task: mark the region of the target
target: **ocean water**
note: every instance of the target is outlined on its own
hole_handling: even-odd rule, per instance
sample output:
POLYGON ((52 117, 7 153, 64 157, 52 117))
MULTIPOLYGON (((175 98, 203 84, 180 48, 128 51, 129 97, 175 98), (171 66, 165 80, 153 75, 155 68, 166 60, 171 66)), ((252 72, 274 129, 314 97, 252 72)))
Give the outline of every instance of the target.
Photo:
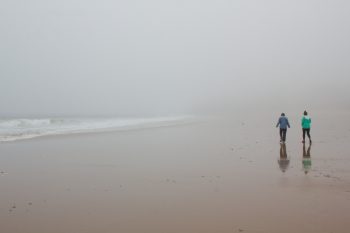
POLYGON ((174 117, 139 118, 36 118, 38 119, 30 118, 22 118, 0 119, 0 142, 5 142, 14 141, 49 135, 54 135, 98 132, 120 130, 130 130, 147 128, 168 126, 187 123, 194 120, 194 117, 190 116, 176 116, 174 117))

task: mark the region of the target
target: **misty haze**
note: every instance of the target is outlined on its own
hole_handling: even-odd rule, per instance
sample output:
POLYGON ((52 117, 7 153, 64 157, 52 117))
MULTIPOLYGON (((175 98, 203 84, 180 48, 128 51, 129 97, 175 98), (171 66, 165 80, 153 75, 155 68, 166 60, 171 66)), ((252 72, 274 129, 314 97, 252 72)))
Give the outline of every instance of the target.
POLYGON ((348 233, 350 224, 347 218, 350 213, 350 126, 347 122, 350 116, 350 2, 343 0, 264 0, 210 1, 206 0, 150 1, 74 0, 0 0, 0 233, 57 233, 80 232, 88 233, 185 232, 287 232, 348 233))
POLYGON ((0 98, 1 116, 100 115, 159 115, 210 110, 214 106, 223 105, 224 109, 239 105, 264 104, 274 106, 279 104, 298 105, 305 107, 304 98, 308 99, 307 107, 316 106, 321 109, 326 102, 328 106, 338 105, 349 108, 350 97, 347 90, 349 86, 350 18, 348 12, 350 5, 347 1, 242 1, 178 1, 174 2, 154 1, 37 1, 2 1, 0 21, 1 31, 1 74, 0 98))

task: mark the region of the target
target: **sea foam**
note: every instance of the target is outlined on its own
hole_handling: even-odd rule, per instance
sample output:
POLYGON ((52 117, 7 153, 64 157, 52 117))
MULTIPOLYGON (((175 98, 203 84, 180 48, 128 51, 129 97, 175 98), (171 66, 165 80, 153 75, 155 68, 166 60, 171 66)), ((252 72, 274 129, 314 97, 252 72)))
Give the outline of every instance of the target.
POLYGON ((140 129, 147 128, 168 126, 180 124, 188 123, 194 120, 194 117, 190 116, 178 116, 174 117, 141 118, 59 118, 21 119, 0 119, 0 142, 14 141, 49 135, 69 134, 78 133, 86 133, 107 131, 140 129))

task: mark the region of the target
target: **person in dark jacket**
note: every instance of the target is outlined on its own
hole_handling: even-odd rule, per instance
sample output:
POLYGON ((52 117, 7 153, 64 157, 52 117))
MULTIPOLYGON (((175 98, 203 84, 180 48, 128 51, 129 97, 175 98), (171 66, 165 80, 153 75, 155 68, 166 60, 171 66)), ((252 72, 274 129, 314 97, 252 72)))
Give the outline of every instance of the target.
POLYGON ((280 117, 276 126, 276 127, 280 127, 280 141, 281 143, 285 143, 286 139, 287 127, 290 128, 290 125, 288 119, 283 112, 280 117))

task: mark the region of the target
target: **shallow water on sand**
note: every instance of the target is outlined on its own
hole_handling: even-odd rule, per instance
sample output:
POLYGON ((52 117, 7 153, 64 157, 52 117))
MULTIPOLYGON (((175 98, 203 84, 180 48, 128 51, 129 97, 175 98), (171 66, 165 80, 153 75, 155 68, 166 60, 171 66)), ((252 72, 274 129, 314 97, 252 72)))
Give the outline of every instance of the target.
POLYGON ((293 125, 288 132, 286 146, 279 145, 278 132, 272 120, 213 118, 190 125, 125 132, 116 132, 43 138, 0 145, 0 220, 1 232, 51 233, 72 232, 209 232, 348 232, 350 227, 348 219, 350 212, 350 128, 334 125, 326 118, 315 121, 312 131, 313 145, 302 145, 299 125, 293 125))

